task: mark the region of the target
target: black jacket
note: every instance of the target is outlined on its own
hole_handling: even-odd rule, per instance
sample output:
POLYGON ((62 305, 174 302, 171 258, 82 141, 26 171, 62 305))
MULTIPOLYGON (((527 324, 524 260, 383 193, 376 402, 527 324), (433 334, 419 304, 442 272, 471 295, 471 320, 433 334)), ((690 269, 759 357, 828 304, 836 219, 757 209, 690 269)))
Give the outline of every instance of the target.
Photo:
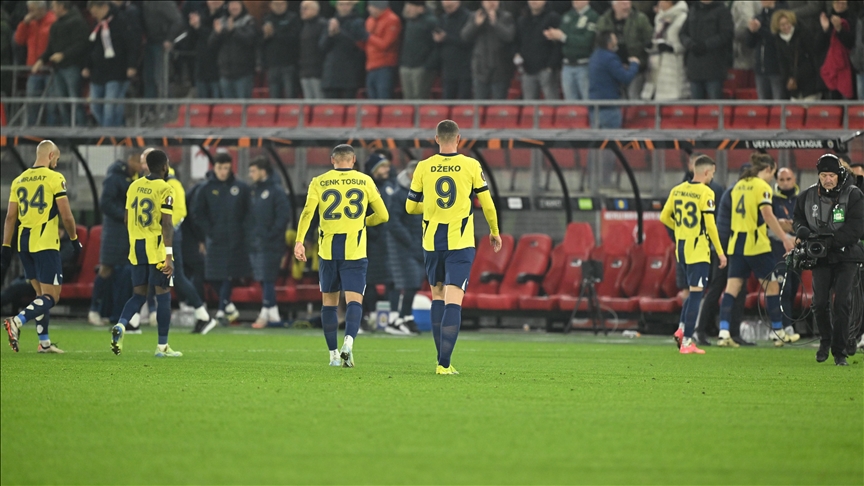
POLYGON ((358 44, 368 38, 363 19, 352 12, 346 17, 336 17, 340 24, 340 32, 334 36, 330 36, 327 28, 323 29, 319 43, 319 47, 325 54, 322 72, 322 89, 356 89, 362 85, 365 74, 365 54, 358 44))
POLYGON ((775 8, 763 7, 755 18, 759 21, 761 25, 759 30, 754 33, 747 29, 746 45, 753 50, 754 64, 754 70, 755 74, 764 75, 773 75, 780 74, 780 68, 778 62, 777 46, 773 39, 773 35, 771 31, 771 20, 774 13, 779 9, 785 9, 785 2, 778 2, 775 8))
POLYGON ((89 48, 90 52, 87 66, 90 70, 90 79, 93 84, 101 85, 111 81, 127 81, 127 68, 136 68, 140 47, 131 36, 131 32, 117 8, 112 3, 107 18, 110 32, 111 44, 114 51, 114 56, 107 59, 102 39, 102 30, 100 29, 90 34, 89 48))
POLYGON ((217 10, 212 15, 209 9, 206 7, 198 11, 200 18, 200 25, 198 29, 189 28, 190 42, 194 47, 195 54, 195 81, 212 82, 219 81, 219 66, 217 61, 219 53, 219 46, 210 44, 209 40, 213 32, 213 19, 225 17, 227 11, 224 6, 217 10))
MULTIPOLYGON (((848 206, 845 210, 845 221, 842 226, 835 231, 832 237, 828 238, 829 242, 828 263, 849 262, 864 262, 864 246, 860 243, 864 235, 864 194, 855 185, 854 177, 849 177, 843 187, 850 186, 852 191, 849 198, 848 206)), ((796 231, 803 226, 810 227, 807 220, 807 212, 813 210, 808 207, 807 199, 810 192, 821 190, 818 183, 800 193, 794 212, 793 226, 796 231)), ((816 228, 811 228, 812 233, 817 233, 816 228)))
POLYGON ((430 62, 436 49, 436 44, 433 39, 432 33, 437 26, 437 20, 433 14, 429 12, 424 12, 423 14, 411 19, 406 19, 404 24, 403 39, 400 55, 400 66, 410 68, 425 67, 428 69, 433 67, 430 62))
POLYGON ((438 27, 447 34, 439 45, 442 74, 444 80, 471 79, 471 62, 474 42, 463 40, 461 33, 466 23, 470 20, 471 14, 466 8, 462 7, 451 14, 444 13, 440 16, 438 27))
POLYGON ((51 56, 59 51, 64 57, 62 61, 54 65, 55 68, 60 69, 72 66, 83 67, 86 63, 89 45, 88 37, 91 30, 77 8, 72 8, 67 14, 59 18, 50 27, 48 44, 40 59, 47 65, 51 56))
POLYGON ((728 70, 732 65, 734 25, 730 10, 721 2, 715 1, 709 4, 698 2, 691 4, 687 19, 679 34, 679 40, 686 49, 685 60, 685 65, 687 77, 691 82, 726 80, 728 70))
POLYGON ((223 27, 221 33, 212 32, 209 42, 211 46, 218 49, 218 64, 220 77, 230 79, 237 79, 247 76, 253 76, 255 72, 256 59, 255 50, 259 34, 254 18, 244 11, 238 18, 234 19, 234 27, 231 31, 227 29, 228 17, 222 17, 223 27))
POLYGON ((219 181, 212 172, 207 175, 207 182, 198 189, 191 214, 200 235, 204 235, 206 239, 206 268, 205 272, 207 280, 221 280, 248 276, 250 272, 248 254, 245 238, 245 221, 249 213, 249 188, 245 183, 236 179, 232 173, 226 181, 219 181))
POLYGON ((100 261, 109 265, 115 265, 127 262, 129 250, 128 230, 124 221, 127 191, 135 177, 128 174, 127 162, 118 159, 108 169, 103 185, 99 203, 102 214, 102 231, 100 257, 100 261))
POLYGON ((320 47, 319 42, 322 36, 327 30, 327 21, 319 16, 303 21, 299 42, 300 46, 299 57, 299 78, 321 78, 323 69, 324 59, 324 53, 320 47))
POLYGON ((173 42, 184 30, 186 25, 175 2, 167 1, 144 1, 139 3, 141 4, 141 13, 144 32, 148 44, 160 44, 167 40, 173 42))
POLYGON ((259 281, 274 281, 278 274, 281 259, 286 250, 285 237, 285 232, 290 222, 290 204, 287 196, 277 176, 271 175, 267 180, 251 185, 250 190, 249 214, 246 220, 246 232, 249 240, 250 258, 255 279, 259 281))
POLYGON ((527 74, 532 75, 548 68, 557 68, 561 63, 561 56, 560 43, 546 39, 543 33, 547 28, 560 28, 561 22, 561 16, 547 7, 540 15, 535 16, 528 10, 517 20, 516 39, 517 52, 521 54, 524 61, 523 68, 527 74))
POLYGON ((799 25, 795 29, 789 42, 784 41, 778 34, 774 36, 776 45, 780 72, 785 86, 790 77, 796 79, 797 89, 789 93, 793 97, 803 97, 819 93, 825 89, 819 72, 820 66, 818 55, 818 49, 814 39, 803 25, 799 25))
POLYGON ((297 64, 299 57, 299 46, 302 22, 299 16, 288 10, 281 15, 276 15, 271 12, 264 16, 262 24, 272 23, 274 32, 272 36, 263 40, 261 49, 264 68, 292 66, 297 64))

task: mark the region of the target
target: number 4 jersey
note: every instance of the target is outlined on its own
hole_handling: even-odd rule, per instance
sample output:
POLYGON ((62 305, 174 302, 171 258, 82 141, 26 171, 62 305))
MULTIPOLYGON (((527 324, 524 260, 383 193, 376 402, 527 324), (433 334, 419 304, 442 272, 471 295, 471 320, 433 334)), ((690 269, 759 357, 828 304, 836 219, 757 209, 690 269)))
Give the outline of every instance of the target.
POLYGON ((732 189, 732 199, 733 209, 731 215, 731 232, 727 254, 734 255, 753 256, 772 252, 771 245, 767 232, 767 226, 761 214, 761 208, 765 205, 772 205, 772 198, 773 190, 767 182, 758 177, 739 180, 732 189))
POLYGON ((56 200, 67 196, 65 179, 63 175, 47 167, 30 167, 11 184, 10 201, 16 201, 20 226, 18 234, 18 247, 20 252, 27 252, 34 253, 45 250, 59 250, 59 212, 56 204, 56 200))
POLYGON ((660 221, 674 230, 676 242, 676 254, 678 262, 687 264, 711 262, 709 242, 713 243, 719 254, 723 253, 714 217, 715 206, 713 190, 704 183, 684 182, 672 189, 660 216, 660 221))
POLYGON ((152 174, 146 177, 138 179, 132 183, 127 191, 126 202, 127 225, 130 243, 129 261, 132 265, 153 265, 163 262, 166 258, 165 248, 162 232, 162 215, 172 215, 174 195, 172 187, 164 180, 156 178, 152 174))

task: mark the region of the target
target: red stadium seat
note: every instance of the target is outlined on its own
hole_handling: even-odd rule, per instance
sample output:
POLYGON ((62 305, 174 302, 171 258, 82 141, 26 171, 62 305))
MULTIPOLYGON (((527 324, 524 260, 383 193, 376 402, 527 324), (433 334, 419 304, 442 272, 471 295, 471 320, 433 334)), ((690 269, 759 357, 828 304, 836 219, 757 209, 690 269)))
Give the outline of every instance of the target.
POLYGON ((233 302, 237 303, 256 304, 262 302, 263 292, 261 286, 257 282, 243 287, 234 287, 232 290, 231 298, 233 302))
MULTIPOLYGON (((298 126, 301 115, 300 106, 298 105, 279 105, 277 113, 277 118, 276 123, 278 127, 293 128, 298 126)), ((309 107, 305 106, 303 111, 304 121, 304 125, 308 124, 308 119, 309 107)))
POLYGON ((546 234, 526 234, 521 237, 513 255, 512 263, 508 267, 497 294, 482 293, 477 295, 477 307, 486 310, 512 310, 517 309, 520 295, 537 295, 540 285, 537 281, 530 279, 519 282, 526 276, 543 276, 548 269, 550 252, 552 248, 552 239, 546 234))
POLYGON ((247 127, 273 127, 276 123, 277 107, 274 105, 249 105, 247 108, 247 127))
POLYGON ((555 109, 555 115, 554 128, 559 129, 565 129, 588 128, 590 127, 588 107, 582 106, 560 106, 555 109))
POLYGON ((329 104, 325 105, 317 105, 313 107, 311 119, 309 123, 309 127, 317 127, 322 128, 351 126, 351 124, 346 122, 345 117, 346 107, 342 105, 329 104))
POLYGON ((734 93, 735 99, 740 100, 758 100, 758 91, 754 88, 744 88, 740 89, 736 89, 734 93))
MULTIPOLYGON (((379 105, 359 105, 360 115, 360 122, 359 126, 363 128, 372 128, 379 127, 379 117, 381 109, 379 105)), ((358 105, 351 105, 347 107, 346 118, 346 124, 349 126, 357 126, 357 113, 358 105)))
POLYGON ((462 129, 467 129, 474 128, 475 108, 474 106, 466 105, 464 106, 453 106, 451 112, 451 120, 457 123, 458 126, 462 129))
POLYGON ((820 130, 837 129, 842 128, 843 107, 839 106, 812 106, 807 109, 807 113, 805 125, 805 129, 816 129, 820 130))
POLYGON ((811 307, 813 298, 813 280, 812 271, 806 270, 808 271, 802 271, 801 276, 801 282, 799 294, 796 297, 796 306, 800 309, 806 309, 811 307))
MULTIPOLYGON (((550 106, 541 106, 537 108, 539 118, 538 123, 538 129, 549 129, 554 127, 554 108, 550 106)), ((519 124, 519 128, 526 129, 530 129, 534 128, 535 106, 524 106, 522 109, 519 124)))
POLYGON ((523 310, 553 311, 558 309, 558 303, 563 295, 577 295, 580 289, 582 277, 582 263, 588 259, 595 245, 593 230, 589 223, 569 223, 563 242, 554 248, 552 255, 552 262, 541 286, 547 295, 543 296, 520 295, 519 300, 519 308, 523 310))
MULTIPOLYGON (((81 268, 77 277, 74 282, 64 283, 61 292, 61 298, 72 299, 90 299, 92 295, 92 288, 96 273, 96 269, 99 264, 102 225, 92 226, 86 233, 86 243, 82 240, 83 249, 82 254, 81 268)), ((81 227, 79 226, 78 233, 81 239, 81 227)))
POLYGON ((676 281, 676 261, 674 245, 670 244, 666 252, 663 265, 665 272, 661 269, 649 272, 647 270, 640 291, 646 287, 652 285, 655 272, 664 274, 657 284, 657 297, 639 297, 639 306, 641 311, 646 314, 655 313, 664 313, 664 314, 680 312, 683 302, 680 296, 676 281))
POLYGON ((518 125, 520 111, 518 106, 510 105, 497 105, 485 107, 481 124, 481 128, 488 129, 512 129, 517 127, 518 125))
POLYGON ((422 105, 419 110, 420 116, 420 128, 425 129, 434 129, 441 120, 448 119, 450 112, 450 107, 443 105, 422 105))
POLYGON ((790 130, 803 128, 806 111, 804 107, 798 106, 787 106, 785 108, 778 106, 772 106, 770 110, 767 128, 781 128, 781 117, 783 112, 785 111, 786 123, 786 129, 790 130))
POLYGON ((410 105, 389 105, 382 108, 380 126, 390 128, 413 128, 415 111, 414 107, 410 105))
MULTIPOLYGON (((662 312, 673 312, 677 304, 677 291, 665 298, 664 285, 665 279, 670 271, 674 273, 675 265, 674 252, 674 245, 669 237, 665 225, 658 221, 645 221, 645 239, 643 245, 645 257, 643 275, 637 294, 640 308, 644 313, 646 309, 660 308, 662 312), (642 304, 646 304, 644 309, 642 304)), ((656 310, 650 310, 647 312, 659 312, 656 310)))
POLYGON ((853 129, 864 130, 864 104, 859 104, 847 107, 848 109, 848 125, 849 129, 853 129))
MULTIPOLYGON (((190 127, 205 127, 209 125, 210 115, 210 110, 211 106, 206 104, 190 104, 188 110, 190 127)), ((169 128, 177 128, 186 126, 186 117, 187 109, 186 105, 180 105, 178 109, 178 115, 176 121, 165 126, 169 128)))
POLYGON ((463 303, 463 308, 477 308, 477 294, 497 294, 500 285, 514 251, 514 239, 512 235, 502 234, 502 247, 498 254, 494 252, 488 238, 481 238, 477 246, 474 262, 469 278, 469 282, 463 303), (497 275, 501 278, 492 278, 484 283, 485 275, 497 275))
POLYGON ((767 129, 769 106, 734 106, 732 123, 727 123, 727 127, 734 129, 767 129))
POLYGON ((661 129, 693 129, 696 116, 696 106, 665 106, 661 108, 661 129))
POLYGON ((628 106, 625 110, 625 114, 623 124, 623 128, 630 128, 651 129, 655 128, 656 124, 655 116, 656 112, 656 106, 628 106))
POLYGON ((727 74, 727 77, 724 83, 724 89, 728 89, 734 92, 736 89, 750 88, 754 86, 753 70, 734 69, 730 69, 727 74))
MULTIPOLYGON (((699 129, 716 130, 719 125, 720 110, 718 105, 701 105, 697 107, 695 128, 699 129)), ((724 123, 728 124, 731 120, 727 118, 724 123)))
POLYGON ((530 168, 531 164, 533 149, 525 148, 514 148, 506 151, 510 158, 510 167, 515 169, 516 168, 525 169, 530 168))
POLYGON ((242 105, 238 104, 221 104, 213 106, 213 107, 209 126, 218 127, 240 127, 242 124, 242 105))

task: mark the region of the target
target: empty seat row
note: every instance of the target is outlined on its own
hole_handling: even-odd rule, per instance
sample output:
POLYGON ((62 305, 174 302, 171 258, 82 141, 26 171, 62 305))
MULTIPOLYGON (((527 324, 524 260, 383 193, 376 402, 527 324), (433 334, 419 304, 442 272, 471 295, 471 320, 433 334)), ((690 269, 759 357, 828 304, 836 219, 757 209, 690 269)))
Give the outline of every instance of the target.
MULTIPOLYGON (((808 129, 815 130, 840 129, 843 125, 843 106, 812 106, 808 107, 798 106, 738 105, 740 106, 725 106, 723 110, 724 127, 728 129, 780 129, 784 110, 786 129, 808 129)), ((699 129, 714 130, 719 127, 720 110, 718 105, 664 106, 660 108, 660 129, 699 129)), ((656 109, 652 106, 635 106, 626 108, 624 120, 624 128, 655 128, 656 109)), ((849 128, 864 127, 864 106, 849 108, 849 128)))

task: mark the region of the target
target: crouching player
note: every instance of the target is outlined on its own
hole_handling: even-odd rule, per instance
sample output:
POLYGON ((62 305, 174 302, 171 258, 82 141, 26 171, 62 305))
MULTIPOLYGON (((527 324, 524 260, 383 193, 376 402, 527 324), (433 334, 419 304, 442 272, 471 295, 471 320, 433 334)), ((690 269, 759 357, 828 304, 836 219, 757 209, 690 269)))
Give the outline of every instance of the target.
POLYGON ((133 182, 128 189, 126 200, 126 220, 130 242, 129 258, 132 268, 133 295, 125 305, 118 323, 111 330, 112 337, 111 344, 113 352, 118 355, 122 352, 125 327, 146 301, 148 286, 154 286, 157 304, 158 345, 155 353, 155 357, 181 357, 182 353, 172 350, 167 343, 171 317, 171 292, 173 268, 172 249, 173 233, 172 210, 174 195, 172 187, 167 183, 169 168, 167 155, 162 150, 154 150, 145 155, 150 174, 133 182))
POLYGON ((318 240, 319 244, 319 274, 322 297, 322 325, 327 345, 330 352, 330 366, 354 367, 353 344, 359 329, 362 316, 362 301, 365 290, 367 265, 366 227, 386 223, 389 219, 387 208, 372 179, 367 175, 353 169, 356 159, 354 149, 349 145, 342 144, 333 149, 331 159, 334 169, 311 180, 305 205, 300 217, 294 250, 295 259, 306 262, 304 241, 316 209, 320 217, 318 240), (338 306, 340 291, 344 291, 347 304, 345 337, 341 350, 337 350, 338 306), (369 206, 375 212, 367 217, 369 206))
POLYGON ((713 178, 716 168, 714 160, 704 155, 696 159, 694 165, 694 175, 691 181, 682 183, 672 189, 659 218, 665 225, 674 230, 676 243, 676 257, 678 262, 684 265, 690 293, 683 306, 681 320, 684 324, 683 335, 676 331, 675 336, 681 354, 704 354, 704 350, 698 349, 692 339, 701 303, 703 291, 708 282, 711 258, 709 242, 713 245, 718 254, 719 268, 725 268, 727 261, 720 240, 714 217, 715 205, 715 196, 713 191, 708 185, 713 178))

